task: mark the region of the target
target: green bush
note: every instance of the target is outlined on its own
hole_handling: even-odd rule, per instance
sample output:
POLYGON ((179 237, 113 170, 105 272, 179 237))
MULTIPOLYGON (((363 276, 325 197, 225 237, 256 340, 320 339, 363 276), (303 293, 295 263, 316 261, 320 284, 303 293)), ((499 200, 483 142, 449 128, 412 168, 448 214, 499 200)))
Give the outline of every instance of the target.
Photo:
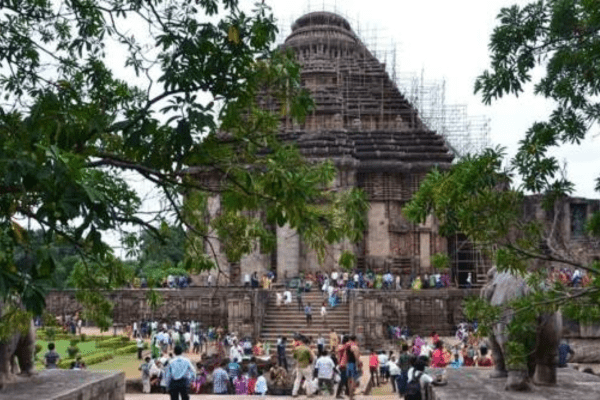
POLYGON ((75 358, 76 356, 80 351, 80 349, 76 346, 70 345, 67 349, 68 358, 75 358))
MULTIPOLYGON (((85 366, 93 365, 113 358, 113 354, 110 352, 102 352, 104 353, 99 353, 83 357, 82 356, 82 361, 87 365, 85 366)), ((71 359, 63 359, 58 362, 58 367, 62 369, 69 369, 73 360, 71 359)))
POLYGON ((135 344, 131 345, 129 345, 125 347, 120 348, 115 350, 114 353, 115 355, 119 355, 135 353, 137 352, 137 345, 135 344))
POLYGON ((38 355, 42 350, 42 346, 40 344, 36 343, 35 346, 35 358, 37 361, 38 355))
POLYGON ((119 348, 127 345, 131 341, 126 337, 122 337, 118 336, 120 337, 115 337, 110 339, 97 342, 96 345, 97 348, 119 348))
POLYGON ((87 338, 86 334, 84 333, 83 332, 80 336, 80 338, 81 342, 85 342, 87 338))

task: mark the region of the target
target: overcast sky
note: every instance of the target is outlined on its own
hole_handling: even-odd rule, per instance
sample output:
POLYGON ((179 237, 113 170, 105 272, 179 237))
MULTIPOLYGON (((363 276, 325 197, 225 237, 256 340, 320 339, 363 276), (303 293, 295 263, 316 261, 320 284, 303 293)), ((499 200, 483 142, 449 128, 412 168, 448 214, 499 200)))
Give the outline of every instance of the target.
MULTIPOLYGON (((527 5, 528 1, 505 0, 426 0, 414 1, 372 0, 306 1, 266 0, 272 7, 282 26, 287 26, 298 17, 309 11, 336 11, 347 18, 356 32, 360 31, 367 44, 377 38, 379 54, 383 48, 390 48, 395 41, 397 71, 404 75, 412 73, 418 75, 423 71, 426 80, 446 80, 446 104, 467 104, 470 116, 486 115, 491 121, 490 137, 492 144, 506 146, 510 155, 514 154, 518 142, 533 122, 544 119, 552 108, 552 104, 531 94, 532 84, 528 88, 528 92, 518 98, 508 97, 495 102, 490 106, 482 105, 479 97, 473 95, 473 84, 475 79, 489 64, 488 43, 500 9, 515 4, 527 5)), ((600 176, 600 139, 597 128, 581 146, 563 146, 556 154, 559 160, 567 162, 569 178, 576 184, 576 196, 599 198, 599 194, 593 191, 595 177, 600 176)), ((540 68, 539 75, 544 72, 540 68)))

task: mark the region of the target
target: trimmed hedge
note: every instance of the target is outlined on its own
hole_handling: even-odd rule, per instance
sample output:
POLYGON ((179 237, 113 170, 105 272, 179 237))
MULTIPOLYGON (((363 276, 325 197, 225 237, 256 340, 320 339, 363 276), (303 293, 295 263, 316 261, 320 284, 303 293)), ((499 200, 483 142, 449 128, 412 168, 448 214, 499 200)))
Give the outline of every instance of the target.
POLYGON ((137 345, 135 344, 131 345, 129 345, 115 350, 114 353, 115 355, 119 355, 135 353, 137 352, 137 345))
POLYGON ((115 337, 110 339, 97 342, 96 345, 97 348, 119 348, 125 346, 131 342, 129 338, 122 336, 124 337, 118 336, 120 337, 115 337))
MULTIPOLYGON (((88 356, 81 357, 87 366, 99 363, 113 358, 112 352, 103 352, 105 353, 100 353, 88 356)), ((74 359, 63 359, 58 362, 58 367, 62 369, 69 369, 74 359)))

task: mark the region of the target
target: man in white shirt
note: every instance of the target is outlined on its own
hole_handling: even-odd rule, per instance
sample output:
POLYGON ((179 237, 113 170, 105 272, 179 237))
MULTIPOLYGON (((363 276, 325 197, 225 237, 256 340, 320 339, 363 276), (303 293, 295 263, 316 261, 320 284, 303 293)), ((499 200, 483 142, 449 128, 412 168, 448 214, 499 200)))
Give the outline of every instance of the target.
POLYGON ((207 284, 210 288, 213 284, 213 277, 211 273, 209 272, 208 276, 207 277, 207 284))
POLYGON ((246 273, 245 275, 244 273, 244 286, 245 288, 249 288, 250 286, 250 274, 246 273))
POLYGON ((385 353, 385 351, 381 351, 378 356, 379 366, 379 374, 380 378, 382 381, 382 383, 386 383, 389 376, 388 375, 388 357, 385 353))
POLYGON ((318 383, 319 387, 323 394, 333 394, 333 377, 335 365, 332 359, 328 354, 326 350, 323 350, 322 355, 318 358, 316 362, 315 367, 318 371, 318 383))

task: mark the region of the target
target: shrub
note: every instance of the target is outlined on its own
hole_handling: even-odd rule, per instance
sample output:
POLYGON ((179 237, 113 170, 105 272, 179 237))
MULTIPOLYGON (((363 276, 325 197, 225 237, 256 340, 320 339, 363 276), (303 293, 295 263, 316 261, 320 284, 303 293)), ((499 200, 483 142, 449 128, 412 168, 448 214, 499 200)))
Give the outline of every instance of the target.
POLYGON ((115 350, 113 354, 117 355, 129 354, 137 352, 137 345, 135 344, 131 345, 129 345, 115 350))
POLYGON ((37 361, 38 355, 42 350, 42 346, 40 344, 36 343, 35 346, 35 358, 37 361))
MULTIPOLYGON (((87 365, 93 365, 113 358, 113 354, 110 352, 106 352, 102 353, 99 353, 83 357, 82 356, 82 361, 87 365)), ((73 360, 69 359, 64 359, 59 361, 58 367, 62 369, 69 369, 73 360)))
POLYGON ((80 338, 81 342, 85 342, 87 338, 86 334, 84 333, 83 332, 80 336, 80 338))
POLYGON ((129 341, 129 339, 126 341, 123 340, 122 337, 115 337, 105 340, 99 341, 96 345, 97 348, 117 348, 125 346, 129 341))

